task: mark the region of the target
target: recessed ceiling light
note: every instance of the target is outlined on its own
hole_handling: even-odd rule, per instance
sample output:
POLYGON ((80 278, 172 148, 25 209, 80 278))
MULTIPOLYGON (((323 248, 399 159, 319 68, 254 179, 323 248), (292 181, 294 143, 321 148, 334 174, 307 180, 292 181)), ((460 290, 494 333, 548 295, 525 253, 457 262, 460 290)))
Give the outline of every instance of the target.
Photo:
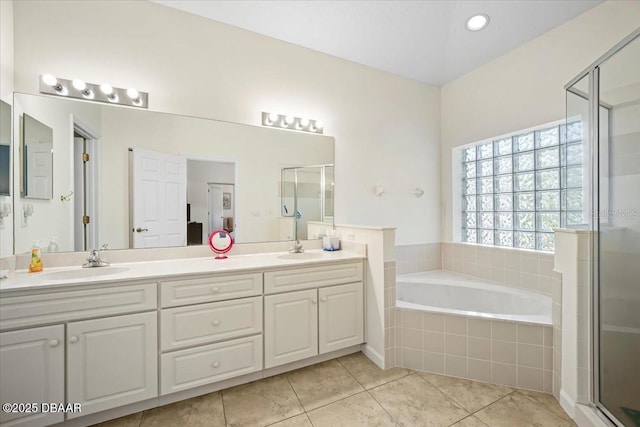
POLYGON ((469 31, 479 31, 483 29, 488 25, 489 21, 489 16, 485 14, 477 14, 468 19, 466 26, 469 31))

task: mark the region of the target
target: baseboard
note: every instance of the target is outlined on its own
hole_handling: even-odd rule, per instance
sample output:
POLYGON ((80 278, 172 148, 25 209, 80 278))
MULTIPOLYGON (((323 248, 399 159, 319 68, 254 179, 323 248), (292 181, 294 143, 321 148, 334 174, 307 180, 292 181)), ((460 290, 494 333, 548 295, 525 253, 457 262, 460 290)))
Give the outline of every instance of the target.
POLYGON ((574 420, 579 427, 614 427, 614 424, 607 420, 603 418, 603 416, 598 413, 597 410, 589 406, 578 404, 574 406, 576 406, 576 415, 574 420))
POLYGON ((560 397, 559 402, 561 406, 568 415, 573 419, 575 419, 576 411, 576 402, 572 399, 569 396, 565 390, 561 388, 560 393, 560 397))
POLYGON ((374 363, 381 369, 386 369, 384 368, 385 364, 384 357, 377 352, 372 347, 365 343, 363 345, 361 350, 363 354, 364 354, 374 363))

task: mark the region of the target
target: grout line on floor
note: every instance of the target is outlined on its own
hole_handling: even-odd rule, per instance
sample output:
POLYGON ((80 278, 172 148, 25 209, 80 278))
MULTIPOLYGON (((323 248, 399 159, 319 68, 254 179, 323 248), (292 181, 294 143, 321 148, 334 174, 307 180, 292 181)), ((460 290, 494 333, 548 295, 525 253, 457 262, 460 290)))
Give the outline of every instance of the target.
POLYGON ((303 413, 306 413, 307 412, 297 392, 293 386, 291 382, 287 373, 283 374, 283 375, 287 381, 297 399, 299 404, 303 411, 303 413))
MULTIPOLYGON (((399 425, 401 425, 401 423, 393 417, 385 407, 378 401, 377 400, 374 395, 370 393, 369 390, 366 390, 366 391, 373 400, 388 414, 391 419, 399 425)), ((391 383, 389 382, 390 383, 385 383, 387 384, 391 383)))
POLYGON ((223 412, 224 424, 226 427, 228 424, 226 414, 226 408, 224 402, 224 389, 222 390, 220 390, 220 398, 222 405, 223 412))
POLYGON ((422 376, 418 374, 417 377, 419 378, 442 394, 446 399, 450 400, 459 407, 470 415, 473 414, 469 411, 457 401, 444 392, 437 386, 428 381, 427 379, 422 376))
POLYGON ((469 415, 449 425, 449 427, 451 427, 458 423, 459 423, 471 417, 473 417, 484 426, 486 426, 488 427, 488 425, 478 418, 473 415, 474 414, 469 414, 469 415))
POLYGON ((366 388, 351 372, 340 360, 340 358, 336 358, 337 361, 342 367, 362 388, 362 389, 366 391, 367 390, 366 388))
POLYGON ((513 394, 517 391, 512 389, 511 392, 508 393, 496 400, 492 402, 473 412, 471 415, 473 415, 481 411, 498 402, 504 399, 513 394))

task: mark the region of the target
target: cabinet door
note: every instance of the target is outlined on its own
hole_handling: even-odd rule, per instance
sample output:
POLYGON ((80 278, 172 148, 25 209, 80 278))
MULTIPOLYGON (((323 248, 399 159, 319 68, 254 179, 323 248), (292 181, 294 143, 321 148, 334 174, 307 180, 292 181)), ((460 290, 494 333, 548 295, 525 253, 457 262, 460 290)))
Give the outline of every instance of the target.
POLYGON ((363 343, 364 331, 364 319, 363 286, 362 282, 318 289, 319 297, 319 350, 320 354, 363 343))
POLYGON ((314 356, 318 354, 317 305, 317 289, 265 296, 265 369, 314 356))
MULTIPOLYGON (((64 325, 53 326, 0 333, 0 403, 48 403, 53 402, 64 403, 64 325)), ((7 413, 0 411, 0 425, 16 425, 43 426, 64 421, 64 413, 7 413)))
POLYGON ((82 404, 82 414, 69 414, 69 417, 84 415, 158 396, 157 377, 157 312, 152 312, 69 323, 67 327, 67 401, 82 404))

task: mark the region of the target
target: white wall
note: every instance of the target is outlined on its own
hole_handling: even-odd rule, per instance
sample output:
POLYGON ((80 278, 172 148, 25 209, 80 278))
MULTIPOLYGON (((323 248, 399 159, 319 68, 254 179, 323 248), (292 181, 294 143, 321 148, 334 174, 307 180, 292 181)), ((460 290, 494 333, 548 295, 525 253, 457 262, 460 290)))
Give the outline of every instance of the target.
POLYGON ((15 90, 37 94, 39 74, 48 72, 61 77, 78 77, 93 82, 107 81, 118 87, 134 86, 150 93, 150 109, 219 119, 259 125, 261 111, 273 111, 321 119, 325 124, 325 133, 336 137, 336 222, 378 225, 397 225, 397 243, 436 242, 440 240, 440 172, 439 163, 440 89, 246 31, 155 4, 139 1, 99 1, 66 3, 52 0, 15 2, 15 90), (372 195, 375 184, 385 185, 389 193, 380 199, 372 195), (427 193, 419 199, 409 193, 416 187, 423 187, 427 193))
POLYGON ((441 133, 442 145, 441 159, 442 169, 442 240, 449 243, 452 239, 452 206, 451 151, 453 147, 474 142, 561 119, 565 116, 565 98, 564 85, 622 39, 638 27, 640 20, 640 1, 607 1, 600 5, 462 77, 442 87, 442 129, 441 133))
MULTIPOLYGON (((0 1, 0 99, 12 105, 13 92, 14 88, 13 81, 13 2, 0 1)), ((3 220, 3 224, 0 228, 0 258, 13 254, 13 214, 3 220)), ((11 197, 4 196, 0 196, 0 204, 11 204, 11 197)))

